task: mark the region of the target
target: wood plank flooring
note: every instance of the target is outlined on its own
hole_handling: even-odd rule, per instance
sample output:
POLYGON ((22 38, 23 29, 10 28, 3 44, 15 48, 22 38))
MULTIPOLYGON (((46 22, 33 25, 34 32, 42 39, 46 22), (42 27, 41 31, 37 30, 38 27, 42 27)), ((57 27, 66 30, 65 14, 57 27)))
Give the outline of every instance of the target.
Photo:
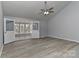
POLYGON ((79 57, 78 55, 79 55, 78 51, 79 53, 79 43, 69 41, 55 38, 50 38, 49 36, 48 38, 34 39, 23 40, 14 42, 4 45, 3 51, 1 57, 2 58, 52 58, 55 57, 53 58, 66 57, 79 57))

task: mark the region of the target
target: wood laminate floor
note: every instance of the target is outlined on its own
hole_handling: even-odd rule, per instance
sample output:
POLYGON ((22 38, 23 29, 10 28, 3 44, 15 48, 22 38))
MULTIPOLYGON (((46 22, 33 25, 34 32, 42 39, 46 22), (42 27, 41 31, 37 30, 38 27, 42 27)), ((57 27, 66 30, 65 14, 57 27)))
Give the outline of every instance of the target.
POLYGON ((52 58, 55 57, 53 58, 57 57, 55 58, 66 57, 79 57, 79 43, 68 41, 60 39, 54 38, 42 38, 40 39, 31 39, 18 41, 14 42, 4 45, 3 51, 1 57, 4 58, 52 58))

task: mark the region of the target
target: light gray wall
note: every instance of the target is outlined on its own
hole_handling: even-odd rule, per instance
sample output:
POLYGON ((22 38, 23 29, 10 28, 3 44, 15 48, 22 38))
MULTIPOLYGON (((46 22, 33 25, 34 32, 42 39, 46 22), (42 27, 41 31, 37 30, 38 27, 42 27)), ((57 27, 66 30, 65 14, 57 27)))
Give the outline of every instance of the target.
POLYGON ((3 41, 3 18, 2 11, 1 0, 0 3, 0 43, 4 42, 3 41))
POLYGON ((48 25, 48 35, 52 37, 64 38, 65 39, 74 41, 78 41, 79 43, 79 2, 78 1, 76 2, 72 2, 65 8, 60 12, 53 17, 53 18, 49 20, 48 25))
POLYGON ((48 27, 47 20, 43 20, 45 19, 41 20, 40 21, 40 37, 44 37, 47 36, 48 31, 48 27))

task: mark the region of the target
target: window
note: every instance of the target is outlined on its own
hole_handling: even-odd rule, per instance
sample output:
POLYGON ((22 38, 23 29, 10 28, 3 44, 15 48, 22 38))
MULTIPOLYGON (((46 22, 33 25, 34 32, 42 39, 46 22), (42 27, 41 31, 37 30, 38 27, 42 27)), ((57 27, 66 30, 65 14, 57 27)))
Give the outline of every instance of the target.
POLYGON ((6 31, 14 31, 14 21, 11 21, 7 20, 6 23, 6 31))
POLYGON ((19 25, 20 24, 15 24, 15 32, 18 33, 20 32, 20 29, 18 28, 20 28, 19 25))
POLYGON ((38 30, 38 23, 33 23, 33 30, 38 30))
POLYGON ((29 32, 30 30, 30 26, 29 28, 30 25, 29 24, 25 24, 25 32, 29 32))
POLYGON ((32 30, 30 29, 32 28, 31 25, 32 24, 25 24, 25 32, 30 33, 31 33, 32 30))
POLYGON ((24 24, 20 24, 20 33, 24 33, 24 24))
POLYGON ((32 33, 32 24, 30 23, 16 23, 15 25, 15 29, 16 33, 21 33, 19 34, 26 33, 32 33))

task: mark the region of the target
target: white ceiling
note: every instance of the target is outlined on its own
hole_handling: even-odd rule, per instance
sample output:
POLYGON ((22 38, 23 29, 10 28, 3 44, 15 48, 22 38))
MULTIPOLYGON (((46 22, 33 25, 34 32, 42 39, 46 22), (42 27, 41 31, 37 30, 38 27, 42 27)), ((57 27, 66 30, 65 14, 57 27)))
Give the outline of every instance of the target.
MULTIPOLYGON (((35 19, 37 17, 42 18, 45 17, 38 14, 39 13, 41 8, 44 8, 44 1, 3 1, 3 15, 6 16, 10 16, 21 17, 26 18, 35 19)), ((55 12, 54 13, 54 14, 48 16, 52 17, 53 15, 59 11, 69 3, 68 1, 48 1, 48 8, 53 7, 54 7, 55 12)))

